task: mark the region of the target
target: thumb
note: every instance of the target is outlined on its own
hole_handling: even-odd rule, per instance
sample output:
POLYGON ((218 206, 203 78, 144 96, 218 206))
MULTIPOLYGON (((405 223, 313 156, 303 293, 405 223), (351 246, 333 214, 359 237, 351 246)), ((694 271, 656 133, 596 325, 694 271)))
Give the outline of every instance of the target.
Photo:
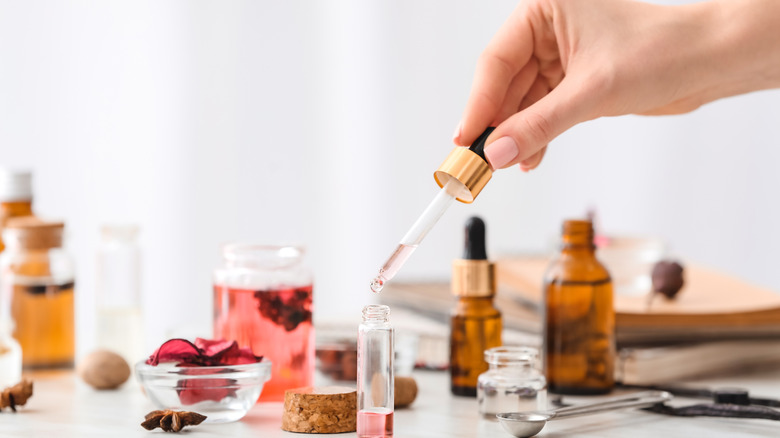
POLYGON ((583 116, 586 99, 581 93, 570 88, 574 88, 564 80, 544 97, 527 108, 515 114, 500 124, 491 135, 484 150, 485 156, 494 170, 508 167, 520 163, 533 157, 536 164, 541 160, 543 148, 556 137, 574 125, 587 119, 583 116))

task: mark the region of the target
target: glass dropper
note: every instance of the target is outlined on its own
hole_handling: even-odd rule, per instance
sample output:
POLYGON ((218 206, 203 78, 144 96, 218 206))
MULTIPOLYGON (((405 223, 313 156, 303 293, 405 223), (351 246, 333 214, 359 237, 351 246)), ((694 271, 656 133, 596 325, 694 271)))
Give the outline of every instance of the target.
POLYGON ((433 175, 441 188, 439 192, 404 236, 394 251, 384 264, 377 275, 370 283, 371 290, 376 293, 380 292, 386 283, 393 278, 455 199, 465 203, 471 203, 484 187, 492 176, 492 171, 484 156, 484 143, 495 128, 489 127, 480 135, 471 147, 456 147, 433 175))
POLYGON ((381 291, 385 283, 393 278, 429 232, 457 197, 461 197, 463 192, 468 190, 462 183, 455 179, 450 179, 441 189, 408 231, 403 237, 394 251, 384 264, 377 275, 370 283, 371 290, 376 293, 381 291))

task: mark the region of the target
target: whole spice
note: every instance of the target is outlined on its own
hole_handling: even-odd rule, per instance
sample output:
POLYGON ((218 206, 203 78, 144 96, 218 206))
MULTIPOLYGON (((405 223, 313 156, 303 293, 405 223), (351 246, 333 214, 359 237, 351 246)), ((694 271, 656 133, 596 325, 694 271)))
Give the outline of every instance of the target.
POLYGON ((126 381, 130 377, 131 373, 130 367, 124 359, 116 353, 106 350, 96 350, 86 356, 79 364, 77 368, 77 373, 86 383, 99 390, 106 389, 116 389, 126 381))
POLYGON ((145 417, 145 421, 140 425, 149 431, 159 427, 166 432, 180 432, 184 427, 197 425, 203 422, 207 417, 198 413, 184 411, 162 410, 158 410, 148 413, 145 417))
POLYGON ((654 267, 652 271, 652 283, 654 291, 662 294, 668 299, 673 299, 682 288, 684 284, 683 273, 683 268, 679 263, 672 261, 659 261, 654 267))
POLYGON ((0 410, 9 407, 16 413, 16 406, 24 406, 33 393, 33 385, 31 380, 23 379, 22 381, 11 387, 7 388, 0 393, 0 410))

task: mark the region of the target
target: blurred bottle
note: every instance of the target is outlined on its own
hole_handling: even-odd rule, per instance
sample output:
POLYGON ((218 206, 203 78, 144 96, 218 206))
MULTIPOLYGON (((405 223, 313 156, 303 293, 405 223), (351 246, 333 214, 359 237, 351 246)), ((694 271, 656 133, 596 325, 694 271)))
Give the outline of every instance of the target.
POLYGON ((21 381, 22 369, 22 359, 21 348, 18 342, 12 337, 13 323, 10 318, 10 315, 0 315, 0 388, 6 388, 15 384, 21 381))
MULTIPOLYGON (((0 230, 5 224, 8 218, 19 217, 32 216, 32 174, 28 171, 13 171, 5 169, 0 169, 0 230)), ((3 251, 5 247, 4 243, 0 239, 0 251, 3 251)))
POLYGON ((144 357, 143 335, 144 331, 142 316, 140 290, 140 250, 136 242, 139 227, 131 225, 107 225, 102 227, 97 266, 97 347, 113 351, 123 356, 131 365, 144 357))
POLYGON ((2 304, 10 309, 11 318, 15 323, 14 336, 21 346, 24 368, 70 367, 73 363, 75 339, 74 328, 74 268, 72 260, 62 247, 64 224, 60 222, 47 222, 34 217, 19 217, 8 220, 2 235, 7 247, 0 258, 0 265, 3 297, 2 304))
POLYGON ((610 392, 614 384, 615 337, 614 332, 615 319, 613 307, 613 290, 609 273, 595 257, 594 232, 591 222, 579 220, 566 220, 563 226, 561 251, 548 268, 544 282, 546 312, 544 337, 545 347, 545 372, 550 392, 565 394, 598 394, 610 392))

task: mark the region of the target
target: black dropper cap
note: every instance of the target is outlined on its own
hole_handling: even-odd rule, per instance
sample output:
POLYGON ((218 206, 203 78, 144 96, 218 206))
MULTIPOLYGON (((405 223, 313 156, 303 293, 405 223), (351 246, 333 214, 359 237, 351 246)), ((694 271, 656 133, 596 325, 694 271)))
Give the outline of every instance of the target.
POLYGON ((480 218, 475 216, 468 219, 465 226, 465 242, 463 259, 472 260, 485 260, 487 259, 485 242, 486 230, 484 221, 480 218))
POLYGON ((495 129, 495 127, 488 127, 474 142, 469 148, 472 151, 482 158, 487 163, 487 160, 484 154, 484 149, 486 140, 495 129))

